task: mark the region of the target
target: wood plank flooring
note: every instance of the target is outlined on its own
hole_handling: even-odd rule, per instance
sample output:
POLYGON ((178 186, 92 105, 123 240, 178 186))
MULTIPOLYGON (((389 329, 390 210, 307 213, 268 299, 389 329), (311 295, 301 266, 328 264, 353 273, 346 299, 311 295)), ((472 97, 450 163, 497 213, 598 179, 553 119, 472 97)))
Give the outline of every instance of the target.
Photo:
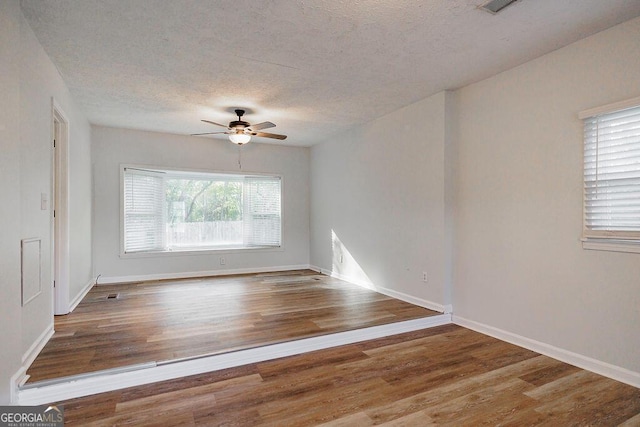
POLYGON ((440 314, 309 270, 288 272, 217 277, 198 279, 150 282, 94 287, 72 314, 55 318, 55 334, 28 370, 29 383, 142 363, 157 362, 260 346, 267 344, 426 317, 440 314), (109 294, 118 294, 116 299, 108 299, 109 294))
POLYGON ((112 425, 299 426, 367 426, 371 425, 424 426, 434 425, 457 426, 501 425, 506 426, 640 426, 640 390, 453 324, 424 330, 186 378, 111 392, 64 402, 66 425, 108 426, 112 425))

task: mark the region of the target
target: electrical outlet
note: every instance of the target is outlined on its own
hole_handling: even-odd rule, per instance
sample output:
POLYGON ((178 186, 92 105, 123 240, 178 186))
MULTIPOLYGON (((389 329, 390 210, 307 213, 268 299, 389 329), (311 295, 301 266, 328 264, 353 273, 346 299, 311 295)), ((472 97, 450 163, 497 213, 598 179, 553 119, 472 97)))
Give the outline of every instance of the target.
POLYGON ((341 265, 344 261, 344 256, 341 254, 339 258, 339 261, 341 265))
POLYGON ((427 272, 423 272, 422 275, 422 280, 423 282, 427 282, 428 280, 427 272))
POLYGON ((226 260, 225 257, 220 257, 219 261, 220 263, 220 265, 224 265, 226 264, 226 260))

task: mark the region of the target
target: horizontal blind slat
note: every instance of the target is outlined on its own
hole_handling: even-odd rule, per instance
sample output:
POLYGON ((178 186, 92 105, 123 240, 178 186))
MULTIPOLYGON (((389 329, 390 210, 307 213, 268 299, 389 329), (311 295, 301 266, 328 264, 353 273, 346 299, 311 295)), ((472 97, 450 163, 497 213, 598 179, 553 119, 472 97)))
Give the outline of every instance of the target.
POLYGON ((616 147, 616 149, 612 148, 608 149, 600 148, 598 151, 595 146, 594 148, 585 150, 585 160, 595 161, 598 159, 605 157, 614 158, 617 156, 636 156, 640 150, 640 142, 631 144, 616 147))

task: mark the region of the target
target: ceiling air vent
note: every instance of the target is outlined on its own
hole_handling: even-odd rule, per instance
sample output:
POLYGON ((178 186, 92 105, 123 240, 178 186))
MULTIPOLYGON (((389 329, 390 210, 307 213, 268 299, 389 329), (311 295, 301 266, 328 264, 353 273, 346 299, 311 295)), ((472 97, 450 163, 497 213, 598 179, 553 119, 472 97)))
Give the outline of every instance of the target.
POLYGON ((492 0, 480 7, 480 8, 492 14, 496 14, 505 8, 519 0, 492 0))

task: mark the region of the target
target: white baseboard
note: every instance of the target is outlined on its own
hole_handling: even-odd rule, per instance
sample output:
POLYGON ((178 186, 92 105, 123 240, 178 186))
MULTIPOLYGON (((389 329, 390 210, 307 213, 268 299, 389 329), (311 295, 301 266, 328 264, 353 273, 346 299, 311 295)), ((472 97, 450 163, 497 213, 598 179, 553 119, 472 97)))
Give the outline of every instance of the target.
POLYGON ((423 299, 415 297, 411 295, 380 286, 377 286, 369 282, 360 280, 335 272, 315 266, 311 265, 310 269, 335 278, 366 288, 399 300, 403 301, 432 310, 446 314, 452 313, 452 305, 444 305, 423 299))
POLYGON ((96 283, 97 282, 97 278, 92 278, 85 286, 80 292, 70 303, 69 312, 73 312, 73 311, 87 294, 96 283))
POLYGON ((49 340, 54 334, 54 329, 53 318, 52 323, 48 326, 34 342, 27 351, 23 354, 22 359, 22 365, 28 368, 49 340))
POLYGON ((23 355, 21 360, 22 364, 20 368, 12 377, 10 381, 11 387, 11 393, 10 397, 12 405, 18 403, 18 389, 27 379, 26 373, 28 369, 33 362, 53 335, 54 333, 54 325, 52 322, 40 335, 23 355))
POLYGON ((390 289, 382 287, 374 287, 373 290, 396 299, 397 299, 419 306, 432 310, 446 314, 451 314, 452 310, 451 305, 444 305, 416 297, 400 292, 390 289))
POLYGON ((93 375, 86 375, 61 380, 57 382, 41 385, 35 383, 26 386, 18 391, 18 404, 23 405, 37 405, 54 402, 146 384, 250 364, 359 342, 447 324, 451 323, 451 316, 445 314, 424 318, 303 339, 221 354, 201 357, 160 364, 147 364, 139 369, 120 372, 97 373, 93 375))
POLYGON ((453 323, 464 327, 525 348, 592 372, 630 385, 635 387, 640 388, 640 373, 636 372, 604 362, 576 353, 525 337, 500 329, 471 320, 459 316, 453 315, 452 318, 453 323))
POLYGON ((309 264, 297 265, 236 269, 231 269, 189 272, 171 273, 119 276, 99 276, 98 285, 106 285, 122 283, 128 283, 146 281, 179 279, 196 278, 218 276, 240 274, 265 273, 284 271, 299 270, 310 269, 309 264))

